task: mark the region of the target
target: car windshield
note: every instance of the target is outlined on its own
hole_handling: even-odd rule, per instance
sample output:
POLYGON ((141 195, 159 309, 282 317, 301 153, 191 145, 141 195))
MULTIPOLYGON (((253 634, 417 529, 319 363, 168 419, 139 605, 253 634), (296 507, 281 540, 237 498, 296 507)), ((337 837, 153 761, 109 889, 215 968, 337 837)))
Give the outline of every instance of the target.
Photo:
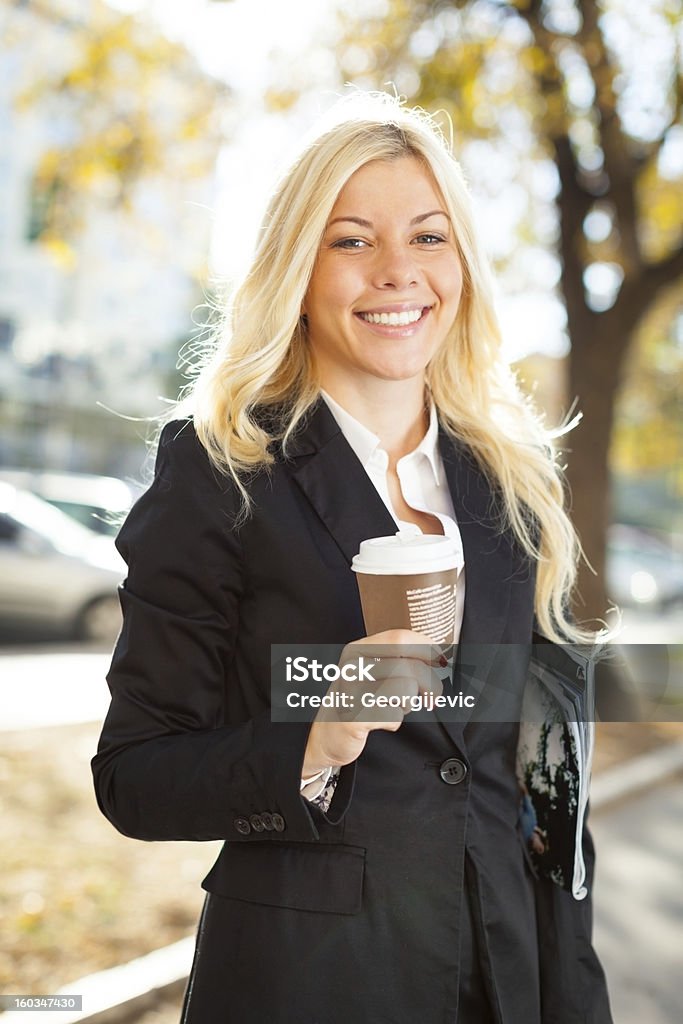
POLYGON ((9 514, 20 524, 47 539, 59 550, 69 553, 83 553, 84 549, 92 545, 94 538, 93 532, 53 506, 29 493, 6 484, 0 484, 0 510, 9 514))

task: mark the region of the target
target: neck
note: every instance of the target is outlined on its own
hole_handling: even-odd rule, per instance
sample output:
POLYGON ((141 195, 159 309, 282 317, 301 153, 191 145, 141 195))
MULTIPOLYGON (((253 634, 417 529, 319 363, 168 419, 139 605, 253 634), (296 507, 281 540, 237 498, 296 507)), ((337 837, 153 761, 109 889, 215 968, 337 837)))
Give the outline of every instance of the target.
POLYGON ((425 390, 423 381, 382 382, 383 386, 366 389, 357 386, 346 388, 337 384, 329 386, 323 383, 324 390, 352 416, 379 437, 382 447, 389 456, 390 467, 395 466, 399 459, 413 450, 423 438, 428 429, 429 415, 425 399, 425 390))

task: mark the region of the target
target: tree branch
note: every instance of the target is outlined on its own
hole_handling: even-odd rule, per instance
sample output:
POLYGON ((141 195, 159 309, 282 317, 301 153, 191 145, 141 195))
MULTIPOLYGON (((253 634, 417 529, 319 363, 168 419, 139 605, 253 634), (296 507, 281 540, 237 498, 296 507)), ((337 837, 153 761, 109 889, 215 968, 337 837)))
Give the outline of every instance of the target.
POLYGON ((599 22, 596 0, 576 0, 583 22, 577 38, 594 85, 596 98, 595 103, 599 118, 598 131, 604 158, 605 169, 611 184, 610 197, 614 204, 620 231, 622 255, 625 275, 638 274, 643 261, 637 229, 638 215, 635 191, 635 184, 640 168, 640 162, 632 151, 617 109, 617 98, 613 85, 615 69, 610 59, 599 22))
POLYGON ((579 343, 584 333, 578 321, 584 321, 593 317, 593 313, 586 304, 583 277, 582 243, 583 239, 582 228, 583 222, 593 202, 593 197, 580 185, 575 158, 569 137, 565 135, 554 139, 555 160, 561 183, 557 204, 560 217, 560 253, 563 265, 562 289, 570 322, 570 333, 579 343))
POLYGON ((659 292, 683 276, 683 244, 665 259, 655 264, 651 264, 644 268, 642 276, 643 290, 651 298, 648 304, 648 308, 652 305, 652 301, 659 292))
POLYGON ((614 305, 603 317, 607 335, 629 337, 653 307, 662 291, 679 280, 683 280, 683 245, 664 260, 654 264, 644 265, 638 277, 625 280, 614 305))
POLYGON ((647 161, 656 159, 665 141, 667 134, 671 128, 680 123, 683 115, 683 44, 680 33, 675 33, 675 58, 672 70, 672 114, 667 125, 663 130, 660 138, 649 146, 647 150, 647 161))

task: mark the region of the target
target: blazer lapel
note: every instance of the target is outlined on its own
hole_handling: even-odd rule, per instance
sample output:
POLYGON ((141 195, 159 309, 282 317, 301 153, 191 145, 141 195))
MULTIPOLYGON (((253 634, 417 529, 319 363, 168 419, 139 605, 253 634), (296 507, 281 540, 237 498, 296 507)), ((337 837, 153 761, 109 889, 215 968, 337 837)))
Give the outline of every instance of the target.
POLYGON ((340 548, 349 564, 358 551, 361 542, 369 537, 390 535, 397 531, 396 524, 353 450, 348 443, 324 400, 320 399, 310 412, 306 422, 292 443, 289 455, 291 474, 340 548))
MULTIPOLYGON (((470 452, 460 443, 455 441, 441 429, 439 437, 440 450, 463 545, 466 587, 464 613, 453 676, 454 689, 481 697, 499 643, 506 627, 511 596, 512 552, 508 537, 500 532, 497 508, 491 487, 470 452)), ((464 731, 468 718, 457 721, 441 721, 447 732, 461 750, 466 750, 464 731)))
POLYGON ((505 629, 511 596, 512 550, 507 534, 501 534, 499 526, 500 514, 491 486, 471 455, 460 443, 454 441, 442 430, 439 437, 440 448, 457 522, 462 537, 466 578, 466 596, 460 644, 485 644, 492 647, 500 641, 505 629))

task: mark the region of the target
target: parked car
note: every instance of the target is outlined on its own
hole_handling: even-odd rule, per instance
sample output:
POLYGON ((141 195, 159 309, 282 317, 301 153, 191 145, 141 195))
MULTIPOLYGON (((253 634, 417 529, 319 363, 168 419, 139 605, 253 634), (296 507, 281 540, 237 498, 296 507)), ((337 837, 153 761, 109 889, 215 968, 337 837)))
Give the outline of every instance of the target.
POLYGON ((654 534, 639 528, 616 523, 608 531, 606 574, 609 595, 618 605, 647 607, 661 609, 683 600, 683 555, 654 534))
POLYGON ((115 534, 121 521, 139 493, 138 489, 122 480, 114 477, 67 472, 5 468, 0 468, 0 480, 32 493, 55 506, 95 532, 111 535, 115 534))
POLYGON ((126 573, 126 566, 118 554, 111 538, 99 535, 76 522, 58 509, 34 495, 5 482, 0 482, 0 622, 4 627, 31 626, 46 627, 91 641, 112 641, 120 627, 120 612, 116 587, 126 573))

